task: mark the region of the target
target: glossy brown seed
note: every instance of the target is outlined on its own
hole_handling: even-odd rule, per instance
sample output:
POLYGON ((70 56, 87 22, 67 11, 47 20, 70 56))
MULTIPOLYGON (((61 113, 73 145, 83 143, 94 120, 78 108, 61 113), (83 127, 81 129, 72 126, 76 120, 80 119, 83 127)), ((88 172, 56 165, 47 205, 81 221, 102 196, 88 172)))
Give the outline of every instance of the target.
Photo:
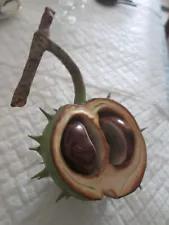
POLYGON ((124 162, 130 158, 133 152, 134 148, 133 140, 134 140, 133 132, 132 130, 126 122, 121 119, 117 118, 119 117, 106 116, 100 118, 100 124, 102 129, 104 133, 108 143, 110 147, 110 151, 109 160, 112 165, 117 166, 121 166, 124 162))
POLYGON ((66 162, 67 162, 70 167, 70 168, 79 173, 86 175, 90 175, 96 168, 96 150, 88 134, 86 129, 82 123, 77 121, 74 121, 68 125, 64 132, 62 140, 62 153, 66 162))

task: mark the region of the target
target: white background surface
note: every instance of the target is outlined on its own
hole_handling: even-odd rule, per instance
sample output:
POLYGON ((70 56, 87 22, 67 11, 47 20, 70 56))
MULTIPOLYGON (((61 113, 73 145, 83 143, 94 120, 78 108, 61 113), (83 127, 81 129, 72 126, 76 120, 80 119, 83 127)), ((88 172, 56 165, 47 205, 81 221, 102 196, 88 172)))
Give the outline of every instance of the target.
POLYGON ((60 191, 49 178, 39 181, 29 179, 42 168, 41 159, 37 154, 28 150, 34 143, 27 138, 28 134, 39 135, 47 122, 37 107, 42 107, 49 111, 63 104, 73 102, 73 88, 70 77, 62 65, 49 53, 45 54, 39 68, 31 90, 27 105, 23 108, 11 108, 10 103, 13 92, 21 76, 27 57, 33 34, 36 30, 45 6, 47 5, 58 11, 57 1, 31 0, 24 0, 22 11, 13 20, 0 21, 0 124, 1 128, 0 143, 0 225, 44 225, 48 224, 69 225, 81 224, 96 225, 110 224, 115 225, 140 225, 169 224, 169 155, 168 150, 169 138, 169 122, 166 85, 167 58, 159 2, 155 0, 141 0, 136 7, 120 5, 114 8, 104 8, 89 0, 83 13, 75 25, 61 24, 55 20, 52 27, 52 39, 63 47, 77 63, 82 71, 87 88, 88 98, 95 97, 105 97, 108 92, 112 92, 112 99, 117 100, 128 108, 133 114, 141 127, 149 127, 144 133, 147 146, 148 156, 148 166, 142 183, 143 191, 138 190, 134 193, 122 199, 116 200, 106 198, 101 201, 85 203, 75 199, 63 200, 56 205, 55 201, 60 191))

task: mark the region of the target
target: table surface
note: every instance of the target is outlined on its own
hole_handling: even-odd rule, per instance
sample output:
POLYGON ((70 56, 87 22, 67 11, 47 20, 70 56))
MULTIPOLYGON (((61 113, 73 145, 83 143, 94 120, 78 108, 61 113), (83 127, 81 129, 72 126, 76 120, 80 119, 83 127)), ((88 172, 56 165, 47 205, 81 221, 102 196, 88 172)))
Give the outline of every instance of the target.
POLYGON ((23 224, 39 225, 54 224, 65 225, 82 224, 95 225, 112 224, 124 225, 169 224, 169 166, 168 162, 169 158, 168 146, 169 142, 169 119, 167 97, 167 79, 166 75, 169 70, 166 46, 159 4, 158 0, 143 0, 138 2, 136 7, 119 4, 115 7, 104 7, 93 1, 88 1, 85 8, 77 10, 77 23, 71 24, 60 22, 56 18, 52 26, 52 39, 66 50, 76 62, 83 74, 87 89, 87 97, 104 97, 111 91, 111 98, 118 101, 129 109, 135 117, 141 127, 149 127, 144 133, 147 147, 148 159, 148 164, 142 185, 144 190, 138 190, 134 193, 124 198, 117 200, 105 198, 101 201, 95 202, 82 202, 73 198, 56 203, 55 201, 60 192, 50 179, 43 179, 38 182, 29 178, 42 168, 41 159, 36 153, 32 153, 27 149, 34 143, 27 138, 27 134, 39 135, 47 122, 37 107, 41 107, 50 112, 62 104, 73 102, 73 88, 70 77, 64 67, 50 53, 45 53, 36 75, 27 104, 24 108, 11 108, 10 103, 13 92, 21 76, 27 58, 32 36, 37 28, 46 4, 51 7, 59 13, 59 7, 56 0, 48 0, 47 4, 45 0, 24 0, 22 10, 16 17, 9 20, 0 21, 0 108, 0 123, 1 127, 0 148, 0 225, 18 225, 23 224))

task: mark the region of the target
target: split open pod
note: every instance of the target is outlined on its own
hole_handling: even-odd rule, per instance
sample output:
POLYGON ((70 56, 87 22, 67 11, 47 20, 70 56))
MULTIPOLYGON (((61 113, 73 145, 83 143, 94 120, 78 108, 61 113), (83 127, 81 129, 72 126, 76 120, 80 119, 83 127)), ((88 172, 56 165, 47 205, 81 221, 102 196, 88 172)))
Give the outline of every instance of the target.
POLYGON ((41 136, 36 137, 30 136, 40 144, 38 146, 30 149, 36 151, 42 156, 45 167, 43 170, 33 177, 39 179, 50 176, 53 180, 62 190, 59 200, 63 197, 68 197, 73 196, 80 199, 89 200, 97 200, 102 199, 104 195, 114 198, 120 198, 134 191, 141 183, 146 167, 146 148, 144 139, 141 130, 132 114, 122 105, 114 101, 109 99, 110 95, 105 98, 97 98, 86 101, 85 88, 81 73, 76 65, 70 57, 58 46, 49 39, 49 28, 53 18, 54 13, 51 9, 46 8, 38 30, 35 34, 33 40, 28 60, 21 79, 14 93, 11 106, 24 106, 37 68, 44 51, 48 51, 54 54, 63 63, 70 73, 73 81, 75 92, 75 97, 74 104, 69 104, 62 106, 52 115, 50 115, 41 109, 49 121, 41 136))

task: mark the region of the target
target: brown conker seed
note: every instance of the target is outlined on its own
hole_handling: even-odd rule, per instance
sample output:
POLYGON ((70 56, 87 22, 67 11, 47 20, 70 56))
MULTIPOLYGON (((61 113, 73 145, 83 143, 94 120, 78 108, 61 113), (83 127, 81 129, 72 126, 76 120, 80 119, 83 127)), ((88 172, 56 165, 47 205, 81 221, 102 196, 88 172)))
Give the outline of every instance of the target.
POLYGON ((96 151, 95 147, 90 138, 85 127, 81 122, 77 121, 73 121, 67 126, 63 134, 62 143, 62 153, 64 157, 65 160, 71 169, 72 169, 76 172, 86 175, 90 175, 96 168, 96 151))

